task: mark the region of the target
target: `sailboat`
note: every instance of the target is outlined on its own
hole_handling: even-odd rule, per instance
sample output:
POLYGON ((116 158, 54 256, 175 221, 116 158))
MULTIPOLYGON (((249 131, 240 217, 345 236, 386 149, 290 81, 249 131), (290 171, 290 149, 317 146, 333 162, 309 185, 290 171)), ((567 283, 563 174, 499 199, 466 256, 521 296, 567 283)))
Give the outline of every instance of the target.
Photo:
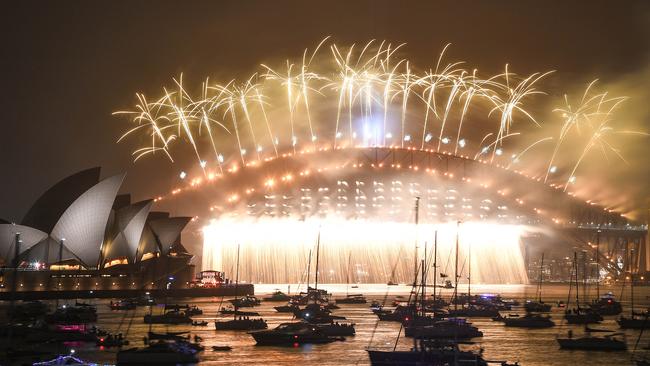
POLYGON ((569 289, 569 293, 567 301, 567 306, 570 302, 571 292, 574 278, 575 278, 576 296, 576 307, 572 309, 567 309, 564 316, 568 324, 583 324, 598 323, 603 320, 602 316, 588 308, 582 308, 581 309, 579 299, 578 266, 577 261, 577 253, 574 252, 573 269, 574 277, 572 274, 571 283, 569 289))
POLYGON ((316 247, 316 261, 315 282, 313 290, 308 285, 308 299, 313 298, 313 303, 309 303, 302 309, 298 308, 294 313, 297 318, 305 320, 307 322, 314 324, 332 324, 336 321, 341 320, 345 320, 345 317, 331 315, 331 311, 327 307, 322 305, 323 302, 328 302, 323 300, 324 290, 319 290, 318 287, 319 263, 319 257, 321 233, 319 228, 316 247))
MULTIPOLYGON (((457 289, 458 284, 456 283, 454 294, 454 301, 455 307, 447 313, 451 316, 470 317, 486 317, 493 318, 499 316, 499 310, 494 306, 490 304, 482 304, 472 303, 471 286, 471 245, 469 246, 468 261, 468 292, 465 297, 466 301, 461 300, 458 296, 457 289), (467 302, 467 306, 463 306, 459 309, 457 305, 467 302)), ((458 234, 457 232, 456 249, 458 252, 458 234)), ((458 254, 456 254, 456 264, 458 260, 458 254)), ((460 275, 456 274, 457 278, 460 275)))
POLYGON ((367 303, 366 298, 361 294, 349 294, 350 277, 351 257, 351 252, 349 253, 347 273, 346 280, 347 278, 346 291, 346 297, 342 298, 336 299, 336 304, 363 304, 367 303))
POLYGON ((615 337, 618 336, 625 335, 622 333, 617 333, 600 337, 595 337, 588 333, 584 337, 574 338, 571 330, 569 330, 567 338, 557 338, 557 342, 559 343, 561 349, 580 350, 605 351, 624 351, 628 349, 625 341, 615 337))
POLYGON ((599 254, 599 246, 600 230, 597 231, 597 236, 595 252, 596 274, 596 289, 597 295, 595 300, 590 305, 591 309, 601 315, 618 315, 622 313, 622 304, 616 300, 614 296, 610 291, 601 297, 600 294, 600 277, 599 254))
POLYGON ((650 329, 650 321, 648 318, 650 314, 647 311, 642 313, 636 313, 634 310, 634 278, 632 274, 630 274, 631 309, 629 318, 623 315, 616 321, 622 329, 650 329))
MULTIPOLYGON (((417 306, 415 306, 415 313, 412 318, 405 321, 405 336, 417 338, 435 339, 439 338, 458 339, 465 339, 477 337, 482 337, 483 333, 470 323, 461 318, 452 318, 442 319, 439 317, 426 315, 426 280, 427 276, 426 253, 426 242, 425 245, 425 257, 422 261, 421 266, 421 297, 420 312, 417 311, 417 306)), ((456 250, 458 250, 458 237, 456 243, 456 250)), ((414 306, 417 302, 417 291, 416 293, 416 301, 414 301, 414 306)), ((454 272, 458 273, 457 265, 454 272)), ((417 283, 417 271, 416 273, 416 281, 417 283)), ((455 280, 458 281, 458 275, 455 280)))
MULTIPOLYGON (((267 329, 268 327, 266 321, 261 318, 252 319, 247 316, 237 316, 238 307, 239 301, 233 301, 234 311, 234 317, 232 320, 220 321, 215 321, 215 326, 216 330, 242 330, 246 331, 262 329, 267 329)), ((235 300, 237 300, 238 291, 239 267, 240 247, 238 244, 237 251, 235 293, 236 295, 235 300)))
POLYGON ((544 253, 542 253, 541 261, 539 271, 539 275, 536 293, 537 297, 536 301, 531 300, 527 300, 524 305, 526 312, 551 312, 551 305, 547 304, 542 301, 542 293, 543 275, 544 257, 544 253))

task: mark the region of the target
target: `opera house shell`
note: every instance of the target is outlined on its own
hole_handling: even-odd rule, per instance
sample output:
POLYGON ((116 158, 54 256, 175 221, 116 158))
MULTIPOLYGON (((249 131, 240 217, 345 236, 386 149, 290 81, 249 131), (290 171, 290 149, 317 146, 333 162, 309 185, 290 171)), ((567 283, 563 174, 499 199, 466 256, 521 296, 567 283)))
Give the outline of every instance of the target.
POLYGON ((0 289, 7 290, 7 268, 20 268, 20 290, 34 290, 66 287, 71 288, 104 288, 137 287, 144 288, 147 284, 179 278, 173 286, 181 282, 180 278, 191 280, 194 266, 190 265, 191 256, 180 243, 182 231, 192 218, 186 217, 170 217, 169 213, 151 212, 153 200, 132 202, 129 194, 117 195, 126 174, 120 174, 100 179, 100 168, 91 168, 67 177, 50 188, 36 200, 20 223, 13 223, 0 219, 0 289))

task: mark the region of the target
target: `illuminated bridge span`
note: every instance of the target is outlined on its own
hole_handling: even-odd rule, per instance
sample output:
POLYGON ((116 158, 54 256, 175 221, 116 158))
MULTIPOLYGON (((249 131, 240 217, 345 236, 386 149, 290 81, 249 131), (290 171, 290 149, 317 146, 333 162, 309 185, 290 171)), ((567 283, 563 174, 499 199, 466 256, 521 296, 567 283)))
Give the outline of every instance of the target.
MULTIPOLYGON (((304 222, 312 220, 332 220, 413 224, 415 197, 420 197, 420 224, 447 225, 460 221, 468 224, 526 228, 524 244, 538 242, 540 236, 566 249, 592 252, 599 243, 599 262, 612 273, 645 272, 648 267, 647 226, 632 222, 616 212, 593 202, 584 201, 558 187, 544 184, 538 179, 510 169, 465 157, 424 150, 404 148, 364 147, 289 154, 245 167, 231 166, 223 176, 190 180, 190 187, 175 190, 175 194, 183 192, 185 201, 193 206, 209 204, 201 219, 213 217, 232 228, 237 224, 283 219, 304 222)), ((405 239, 398 245, 403 247, 414 240, 432 242, 430 235, 418 233, 417 237, 405 239)), ((229 235, 221 225, 212 238, 218 241, 229 235)), ((516 281, 518 277, 510 273, 505 278, 497 276, 503 282, 516 281)), ((204 253, 204 266, 213 252, 208 244, 208 253, 204 253)), ((281 235, 288 236, 294 226, 287 226, 281 235)), ((232 233, 231 241, 239 241, 240 234, 232 233)), ((501 240, 497 235, 491 245, 495 246, 501 240)), ((493 275, 485 274, 485 280, 494 279, 493 275)), ((409 273, 404 264, 403 276, 409 273)), ((479 230, 485 231, 487 226, 478 226, 479 230)), ((280 227, 277 220, 271 227, 280 227)))

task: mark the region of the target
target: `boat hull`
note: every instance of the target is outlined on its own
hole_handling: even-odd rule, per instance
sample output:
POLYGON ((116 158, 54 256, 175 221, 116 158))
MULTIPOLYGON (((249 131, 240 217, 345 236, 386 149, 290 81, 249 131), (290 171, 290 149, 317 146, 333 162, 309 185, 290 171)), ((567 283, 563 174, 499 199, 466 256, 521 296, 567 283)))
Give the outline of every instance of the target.
POLYGON ((478 356, 468 352, 435 352, 437 351, 425 352, 397 351, 388 351, 368 350, 371 365, 376 366, 411 366, 434 365, 449 365, 460 364, 484 366, 488 364, 478 356))

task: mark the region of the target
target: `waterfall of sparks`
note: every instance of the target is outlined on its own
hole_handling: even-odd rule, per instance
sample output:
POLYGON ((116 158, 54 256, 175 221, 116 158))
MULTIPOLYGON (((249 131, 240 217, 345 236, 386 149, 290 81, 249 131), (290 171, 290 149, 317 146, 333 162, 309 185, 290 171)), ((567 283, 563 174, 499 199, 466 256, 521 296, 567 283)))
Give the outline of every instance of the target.
MULTIPOLYGON (((413 282, 413 257, 415 253, 414 242, 418 242, 418 258, 424 258, 425 241, 428 261, 432 264, 434 231, 438 230, 438 261, 439 271, 447 275, 447 279, 453 279, 453 260, 457 229, 456 223, 435 224, 421 224, 416 228, 414 224, 407 223, 348 220, 338 218, 298 220, 289 218, 239 219, 228 218, 213 221, 203 229, 204 239, 202 268, 230 271, 229 263, 234 263, 238 244, 241 245, 239 278, 252 283, 293 283, 304 282, 310 248, 314 249, 319 229, 321 233, 321 244, 319 277, 325 283, 345 283, 349 273, 350 282, 365 283, 385 283, 392 279, 401 283, 413 282), (350 257, 351 268, 347 268, 350 257)), ((462 282, 467 282, 469 265, 466 261, 471 258, 472 283, 508 284, 528 282, 520 242, 521 237, 526 231, 526 226, 497 224, 482 222, 467 222, 460 225, 459 275, 462 282)), ((432 270, 428 281, 434 280, 432 270)), ((312 277, 316 263, 312 263, 312 277)))

